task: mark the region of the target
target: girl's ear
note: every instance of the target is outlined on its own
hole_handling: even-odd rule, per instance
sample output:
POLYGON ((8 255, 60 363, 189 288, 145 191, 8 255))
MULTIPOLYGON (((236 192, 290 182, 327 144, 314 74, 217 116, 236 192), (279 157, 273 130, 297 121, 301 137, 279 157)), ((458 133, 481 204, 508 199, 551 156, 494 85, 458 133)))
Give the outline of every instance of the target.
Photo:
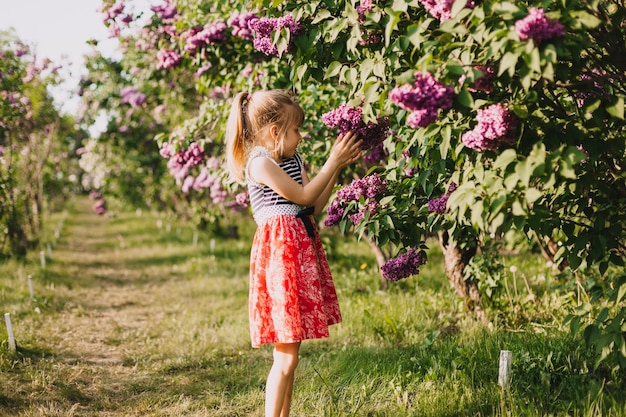
POLYGON ((274 124, 270 126, 270 130, 269 131, 271 136, 273 140, 277 140, 278 138, 278 126, 274 124))

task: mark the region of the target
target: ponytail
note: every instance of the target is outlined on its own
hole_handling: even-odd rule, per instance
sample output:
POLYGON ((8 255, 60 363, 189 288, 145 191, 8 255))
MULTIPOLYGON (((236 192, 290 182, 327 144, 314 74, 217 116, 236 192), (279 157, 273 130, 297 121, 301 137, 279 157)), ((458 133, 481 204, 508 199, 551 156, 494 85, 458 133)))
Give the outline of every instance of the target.
POLYGON ((247 142, 248 131, 247 126, 247 116, 246 111, 248 94, 244 92, 240 92, 234 97, 226 128, 226 169, 230 176, 231 180, 241 183, 244 181, 244 171, 249 145, 247 142))

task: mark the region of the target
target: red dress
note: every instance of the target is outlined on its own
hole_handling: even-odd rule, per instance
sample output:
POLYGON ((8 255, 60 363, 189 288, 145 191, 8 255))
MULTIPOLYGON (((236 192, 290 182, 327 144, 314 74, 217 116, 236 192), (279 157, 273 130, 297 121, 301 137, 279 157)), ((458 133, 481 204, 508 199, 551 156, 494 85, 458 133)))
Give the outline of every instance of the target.
POLYGON ((304 222, 294 214, 272 214, 259 218, 255 215, 258 227, 254 237, 251 252, 249 300, 249 314, 251 341, 253 347, 273 343, 292 343, 307 339, 324 338, 329 336, 329 325, 341 322, 341 314, 331 273, 318 233, 313 221, 312 238, 308 234, 304 222))

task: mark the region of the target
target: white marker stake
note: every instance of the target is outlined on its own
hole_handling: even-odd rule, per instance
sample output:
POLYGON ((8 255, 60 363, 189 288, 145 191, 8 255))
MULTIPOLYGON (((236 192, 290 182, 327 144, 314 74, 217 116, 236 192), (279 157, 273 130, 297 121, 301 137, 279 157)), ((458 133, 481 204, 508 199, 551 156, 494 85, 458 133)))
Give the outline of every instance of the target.
POLYGON ((13 330, 11 322, 10 313, 5 313, 5 315, 4 315, 7 329, 9 349, 13 352, 17 351, 16 350, 16 344, 13 332, 13 330))
POLYGON ((47 244, 47 249, 48 257, 52 258, 52 249, 50 244, 47 244))
POLYGON ((215 251, 215 239, 211 239, 210 242, 210 251, 212 255, 215 251))
POLYGON ((46 268, 46 264, 45 253, 44 251, 40 251, 40 258, 42 270, 46 268))
POLYGON ((30 274, 28 277, 28 287, 29 285, 30 298, 31 302, 34 301, 34 288, 33 284, 32 277, 30 274))
POLYGON ((196 247, 198 242, 198 232, 196 231, 194 231, 193 238, 193 247, 196 247))
POLYGON ((511 379, 511 372, 512 352, 507 350, 501 350, 500 353, 499 366, 499 370, 498 383, 501 387, 506 388, 509 386, 511 379))

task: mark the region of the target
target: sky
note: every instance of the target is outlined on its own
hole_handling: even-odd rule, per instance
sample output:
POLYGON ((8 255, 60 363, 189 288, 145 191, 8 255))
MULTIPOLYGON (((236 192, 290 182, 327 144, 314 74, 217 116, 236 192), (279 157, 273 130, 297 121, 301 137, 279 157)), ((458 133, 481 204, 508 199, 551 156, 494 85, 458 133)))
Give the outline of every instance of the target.
MULTIPOLYGON (((78 107, 78 100, 71 98, 71 91, 75 88, 81 75, 85 74, 83 66, 83 55, 91 52, 93 48, 85 42, 93 38, 99 41, 98 48, 103 55, 110 57, 120 53, 117 50, 118 41, 109 38, 108 30, 103 23, 101 15, 98 11, 103 0, 0 0, 0 31, 6 31, 13 27, 16 36, 29 46, 37 55, 37 59, 50 58, 55 64, 65 64, 65 69, 59 72, 67 82, 51 92, 62 113, 74 113, 78 107)), ((129 7, 147 7, 149 0, 127 0, 128 4, 137 3, 129 7)), ((152 4, 159 4, 161 1, 153 0, 152 4)))

